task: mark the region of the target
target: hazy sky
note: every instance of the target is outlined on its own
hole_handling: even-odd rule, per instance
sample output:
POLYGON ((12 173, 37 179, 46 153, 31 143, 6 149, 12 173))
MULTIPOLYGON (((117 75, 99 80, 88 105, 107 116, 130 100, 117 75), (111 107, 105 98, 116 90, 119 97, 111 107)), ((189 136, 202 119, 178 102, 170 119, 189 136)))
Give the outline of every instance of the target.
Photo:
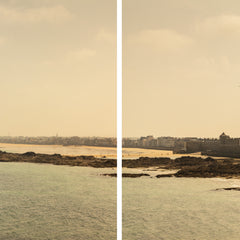
POLYGON ((115 136, 116 130, 116 68, 116 0, 0 0, 0 62, 1 66, 0 75, 0 106, 1 114, 0 135, 53 135, 57 133, 61 136, 77 135, 82 136, 115 136))
POLYGON ((124 112, 123 131, 125 136, 142 136, 146 135, 163 136, 179 136, 218 137, 223 130, 232 136, 240 136, 240 2, 236 0, 167 0, 125 0, 123 9, 124 15, 123 30, 124 66, 123 108, 124 112))

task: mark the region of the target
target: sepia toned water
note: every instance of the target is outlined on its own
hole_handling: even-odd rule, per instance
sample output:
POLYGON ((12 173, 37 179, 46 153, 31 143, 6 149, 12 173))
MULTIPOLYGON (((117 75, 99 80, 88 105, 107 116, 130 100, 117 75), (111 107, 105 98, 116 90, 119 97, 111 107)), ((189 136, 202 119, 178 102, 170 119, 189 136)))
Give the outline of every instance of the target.
POLYGON ((123 240, 144 240, 148 239, 155 240, 240 240, 240 229, 239 225, 240 219, 240 192, 236 191, 214 191, 214 189, 225 187, 240 186, 240 180, 209 179, 193 178, 154 178, 144 177, 136 179, 123 178, 123 240))
MULTIPOLYGON (((0 163, 0 240, 40 240, 44 239, 69 240, 116 239, 116 178, 106 177, 101 176, 102 173, 114 172, 114 169, 98 169, 86 167, 57 166, 49 164, 15 163, 0 163)), ((215 191, 216 188, 229 187, 240 187, 240 180, 214 178, 216 179, 186 178, 162 178, 158 179, 154 177, 158 172, 147 172, 153 177, 131 178, 123 178, 123 240, 143 240, 148 239, 159 240, 220 240, 224 239, 233 240, 240 238, 240 192, 234 191, 215 191)), ((13 145, 7 149, 12 152, 25 152, 30 150, 25 146, 16 145, 13 151, 13 145)), ((146 154, 143 150, 130 149, 130 154, 146 154)), ((124 172, 146 172, 142 169, 123 169, 124 172)), ((52 146, 45 146, 42 153, 47 153, 52 146)), ((67 148, 67 154, 72 155, 71 148, 67 148)), ((92 153, 95 148, 88 147, 92 153)), ((39 150, 33 147, 32 151, 39 150)), ((103 147, 102 154, 106 153, 103 147)), ((102 150, 98 149, 97 153, 102 150)))
POLYGON ((61 240, 86 240, 107 239, 111 240, 116 239, 116 178, 111 178, 100 176, 100 174, 112 170, 99 169, 84 167, 56 166, 49 164, 17 163, 0 163, 0 240, 44 240, 48 239, 61 240))

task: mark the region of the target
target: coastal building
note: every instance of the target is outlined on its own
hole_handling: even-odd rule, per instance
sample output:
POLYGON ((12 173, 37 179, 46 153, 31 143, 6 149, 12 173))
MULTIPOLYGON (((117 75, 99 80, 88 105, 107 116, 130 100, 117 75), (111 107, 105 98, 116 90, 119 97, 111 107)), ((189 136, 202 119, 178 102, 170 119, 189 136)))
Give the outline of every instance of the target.
POLYGON ((230 136, 225 134, 224 132, 219 136, 219 140, 221 144, 225 144, 229 142, 230 138, 230 136))
POLYGON ((173 151, 173 153, 186 153, 187 151, 187 142, 180 139, 176 141, 175 140, 173 151))
POLYGON ((158 137, 157 140, 157 147, 168 148, 169 148, 169 149, 174 147, 175 142, 175 138, 171 137, 158 137))

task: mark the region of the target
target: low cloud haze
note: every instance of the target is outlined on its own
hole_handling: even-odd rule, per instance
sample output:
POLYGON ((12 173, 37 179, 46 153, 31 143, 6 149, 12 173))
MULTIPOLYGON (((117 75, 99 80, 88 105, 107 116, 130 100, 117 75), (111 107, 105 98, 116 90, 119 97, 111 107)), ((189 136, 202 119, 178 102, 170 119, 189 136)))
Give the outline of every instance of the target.
POLYGON ((7 1, 0 0, 0 59, 1 69, 0 76, 1 86, 0 91, 1 113, 0 135, 9 135, 51 136, 57 133, 61 136, 116 136, 116 68, 116 1, 106 0, 101 1, 93 0, 78 1, 74 0, 49 0, 39 1, 35 0, 7 1))
POLYGON ((186 0, 181 1, 133 0, 124 2, 124 20, 123 24, 124 30, 123 42, 124 56, 124 88, 124 105, 124 136, 140 136, 144 135, 167 136, 178 136, 217 137, 223 130, 233 136, 240 136, 240 130, 238 126, 240 119, 239 105, 240 97, 239 79, 240 75, 240 3, 234 0, 230 1, 190 1, 186 0))

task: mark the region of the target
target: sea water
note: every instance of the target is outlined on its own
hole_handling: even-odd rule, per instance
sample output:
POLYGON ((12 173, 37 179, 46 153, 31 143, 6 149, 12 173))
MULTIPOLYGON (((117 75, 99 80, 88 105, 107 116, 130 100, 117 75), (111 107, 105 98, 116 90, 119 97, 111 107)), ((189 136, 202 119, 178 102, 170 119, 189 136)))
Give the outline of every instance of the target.
POLYGON ((239 225, 240 219, 240 191, 228 191, 222 190, 216 191, 217 188, 240 186, 240 180, 232 180, 213 178, 215 179, 191 178, 157 178, 144 177, 133 179, 123 179, 123 240, 144 240, 148 239, 155 240, 232 240, 240 240, 240 229, 239 225))
MULTIPOLYGON (((108 173, 116 171, 111 169, 98 169, 86 167, 57 166, 48 164, 22 163, 0 163, 0 239, 6 240, 63 239, 75 240, 80 239, 102 239, 107 240, 116 239, 116 178, 100 176, 103 173, 108 173)), ((217 188, 230 187, 240 187, 240 180, 213 178, 215 179, 187 178, 155 178, 156 172, 148 172, 152 177, 133 178, 123 178, 123 240, 144 240, 148 239, 159 240, 236 240, 240 239, 240 191, 216 191, 217 188)), ((43 146, 41 149, 42 153, 65 153, 71 155, 78 154, 82 150, 96 154, 107 153, 104 149, 89 148, 59 147, 53 151, 51 146, 43 146)), ((27 146, 12 146, 7 149, 13 152, 30 151, 27 146)), ((142 172, 142 170, 130 169, 124 169, 124 172, 142 172)), ((32 150, 36 152, 41 151, 33 146, 32 150)), ((139 155, 146 154, 141 150, 137 151, 139 155)))
POLYGON ((21 163, 0 163, 0 240, 44 240, 48 239, 55 240, 94 240, 99 239, 106 240, 116 239, 116 178, 104 177, 100 175, 103 173, 115 171, 110 169, 97 169, 86 167, 57 166, 49 164, 21 163))

